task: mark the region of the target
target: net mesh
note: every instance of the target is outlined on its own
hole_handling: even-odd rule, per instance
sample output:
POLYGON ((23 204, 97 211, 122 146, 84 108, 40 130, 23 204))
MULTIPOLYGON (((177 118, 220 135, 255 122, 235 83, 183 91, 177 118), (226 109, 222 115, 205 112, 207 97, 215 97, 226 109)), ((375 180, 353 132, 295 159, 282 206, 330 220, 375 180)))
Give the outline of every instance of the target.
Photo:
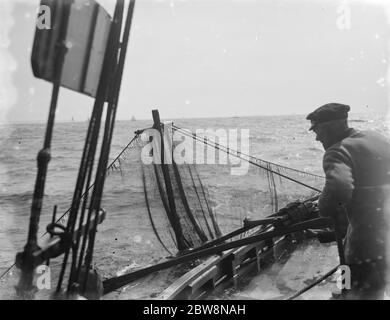
MULTIPOLYGON (((311 197, 316 193, 313 189, 322 187, 323 178, 312 174, 282 166, 246 155, 218 144, 215 136, 207 135, 201 137, 173 126, 170 131, 179 132, 192 149, 192 155, 195 162, 182 163, 178 161, 166 164, 145 162, 144 155, 159 156, 159 148, 150 149, 150 138, 145 137, 139 132, 114 160, 108 168, 102 202, 102 208, 108 213, 105 221, 99 226, 94 253, 94 266, 104 278, 111 278, 156 264, 179 254, 187 249, 196 248, 211 240, 227 234, 243 226, 243 219, 261 219, 294 201, 311 197), (232 174, 232 168, 244 167, 243 174, 232 174)), ((168 275, 160 277, 156 274, 150 275, 149 280, 141 279, 134 284, 128 292, 137 292, 125 298, 149 297, 160 292, 178 277, 200 262, 199 260, 167 270, 168 275)), ((168 150, 167 154, 172 154, 183 143, 184 139, 174 140, 171 132, 164 146, 170 143, 175 147, 168 150)), ((53 277, 56 277, 61 258, 55 258, 51 263, 53 277)), ((66 212, 58 222, 66 226, 68 216, 66 212)), ((250 231, 226 241, 246 236, 250 231)), ((242 146, 237 145, 237 151, 242 146)))
MULTIPOLYGON (((215 163, 202 164, 172 163, 164 165, 158 164, 146 164, 142 157, 150 141, 139 134, 134 140, 114 162, 109 168, 102 205, 108 214, 106 221, 100 226, 95 253, 95 262, 104 275, 110 277, 123 274, 159 262, 168 257, 174 256, 184 250, 198 247, 205 243, 242 227, 244 218, 261 219, 293 201, 310 197, 316 192, 278 175, 280 174, 319 188, 324 180, 320 177, 253 158, 245 175, 232 175, 231 164, 219 164, 222 152, 215 152, 215 148, 205 144, 202 145, 205 162, 210 151, 216 154, 215 163)), ((194 159, 201 143, 194 140, 194 159)), ((154 148, 147 153, 153 157, 154 148)), ((231 239, 241 238, 244 234, 231 239)))

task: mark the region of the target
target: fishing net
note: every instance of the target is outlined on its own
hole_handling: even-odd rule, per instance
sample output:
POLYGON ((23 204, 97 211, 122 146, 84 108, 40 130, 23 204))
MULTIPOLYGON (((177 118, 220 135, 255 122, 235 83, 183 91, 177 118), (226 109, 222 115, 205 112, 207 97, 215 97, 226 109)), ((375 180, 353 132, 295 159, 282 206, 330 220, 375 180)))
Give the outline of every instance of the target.
MULTIPOLYGON (((93 256, 94 266, 104 278, 111 278, 153 265, 196 248, 242 227, 244 218, 255 220, 263 218, 277 211, 289 203, 297 200, 311 198, 323 184, 323 177, 283 166, 250 156, 237 150, 244 150, 244 141, 240 141, 229 150, 225 141, 211 132, 201 135, 172 125, 164 125, 164 156, 170 156, 174 161, 161 162, 161 143, 154 145, 150 142, 161 140, 159 135, 148 134, 148 130, 138 131, 129 143, 108 167, 102 202, 102 207, 107 213, 105 221, 99 225, 93 256), (184 148, 192 157, 182 156, 184 148)), ((148 297, 153 293, 157 294, 179 276, 201 261, 200 260, 169 269, 167 275, 160 278, 156 275, 151 276, 149 285, 143 292, 141 288, 145 279, 136 282, 133 286, 138 286, 140 292, 129 298, 148 297)), ((53 278, 57 277, 61 256, 51 262, 53 278)), ((68 211, 58 219, 63 226, 67 225, 68 211)), ((251 231, 231 238, 227 241, 233 240, 249 235, 251 231)))
POLYGON ((164 258, 176 255, 180 251, 198 247, 210 240, 217 238, 221 233, 214 210, 215 204, 210 198, 208 190, 203 184, 200 176, 195 165, 186 164, 180 165, 173 163, 165 165, 151 163, 146 165, 142 159, 142 153, 149 142, 138 134, 121 155, 113 163, 109 168, 105 188, 110 191, 105 193, 102 203, 103 208, 108 212, 107 224, 99 226, 99 233, 95 250, 96 262, 100 267, 105 269, 106 276, 113 276, 158 262, 164 258), (116 213, 110 217, 110 212, 116 213))
MULTIPOLYGON (((274 212, 291 202, 313 196, 323 183, 323 178, 319 176, 250 157, 232 149, 226 152, 213 136, 197 136, 176 126, 166 127, 164 132, 169 132, 164 141, 165 156, 170 155, 173 160, 166 159, 167 164, 161 164, 161 143, 152 147, 150 135, 147 131, 138 132, 132 141, 113 162, 109 168, 102 205, 107 214, 107 220, 100 226, 94 254, 95 264, 107 278, 116 276, 158 263, 164 259, 175 256, 187 250, 199 247, 207 242, 242 227, 244 219, 261 219, 274 212), (192 148, 192 158, 201 164, 175 162, 174 151, 180 145, 184 149, 192 148), (246 174, 232 175, 232 167, 245 167, 244 163, 248 164, 246 174), (171 137, 175 131, 182 140, 176 141, 171 137), (145 155, 151 159, 158 160, 151 163, 145 162, 145 155), (221 161, 227 155, 227 161, 221 161), (202 156, 204 161, 199 161, 202 156)), ((231 240, 247 235, 234 236, 231 240)))

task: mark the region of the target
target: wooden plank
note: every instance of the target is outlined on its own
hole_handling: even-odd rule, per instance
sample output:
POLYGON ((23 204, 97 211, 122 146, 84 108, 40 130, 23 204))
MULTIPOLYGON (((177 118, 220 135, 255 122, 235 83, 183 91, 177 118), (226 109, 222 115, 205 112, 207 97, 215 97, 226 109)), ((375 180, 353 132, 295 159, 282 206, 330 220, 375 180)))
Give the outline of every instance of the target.
POLYGON ((213 269, 212 275, 215 279, 215 287, 223 281, 227 280, 236 275, 240 265, 234 262, 235 256, 239 257, 243 257, 248 251, 256 249, 257 254, 265 244, 263 240, 259 243, 253 244, 241 248, 225 251, 222 255, 211 257, 201 264, 188 272, 163 291, 156 299, 159 300, 188 299, 192 296, 196 295, 196 290, 200 288, 205 282, 205 280, 210 280, 207 277, 211 276, 208 272, 213 269), (227 269, 226 264, 231 267, 227 269), (236 270, 237 265, 238 269, 236 270))
POLYGON ((291 241, 290 237, 283 236, 276 239, 274 247, 267 247, 267 241, 262 241, 239 248, 226 251, 220 256, 215 256, 207 260, 181 277, 155 298, 158 300, 192 299, 201 294, 200 290, 204 291, 208 288, 201 289, 209 280, 213 281, 213 285, 209 289, 216 287, 227 280, 232 279, 234 285, 237 285, 237 280, 251 269, 254 263, 256 263, 257 271, 260 272, 260 261, 273 259, 275 252, 277 252, 291 241), (248 261, 248 254, 251 250, 255 250, 255 255, 248 261), (230 269, 225 266, 230 264, 230 269), (243 262, 249 261, 249 264, 243 262))
POLYGON ((123 275, 110 278, 103 281, 104 289, 104 294, 109 293, 139 278, 157 271, 165 269, 179 264, 185 262, 210 256, 222 252, 224 252, 230 249, 234 249, 273 238, 279 238, 287 234, 294 233, 308 229, 316 229, 330 226, 330 220, 326 218, 317 218, 300 223, 278 230, 269 231, 237 240, 210 248, 205 249, 198 252, 198 251, 192 253, 190 252, 184 255, 138 270, 123 275))
POLYGON ((213 267, 219 264, 224 260, 229 257, 231 258, 231 255, 234 250, 232 249, 225 252, 220 256, 214 256, 208 259, 196 267, 192 269, 176 281, 162 292, 156 299, 159 300, 168 300, 177 299, 177 297, 182 296, 186 288, 203 274, 208 270, 213 267))

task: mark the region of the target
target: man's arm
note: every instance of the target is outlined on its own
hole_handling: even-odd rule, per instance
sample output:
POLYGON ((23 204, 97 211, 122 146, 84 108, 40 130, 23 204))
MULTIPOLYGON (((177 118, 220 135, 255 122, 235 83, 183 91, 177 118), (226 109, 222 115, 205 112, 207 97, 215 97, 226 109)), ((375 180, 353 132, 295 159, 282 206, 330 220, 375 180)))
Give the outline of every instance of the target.
POLYGON ((329 216, 337 213, 337 206, 340 204, 346 204, 351 200, 354 187, 354 183, 351 158, 348 153, 343 147, 339 146, 340 147, 329 148, 326 152, 323 159, 323 168, 325 173, 326 179, 325 185, 319 199, 318 203, 321 216, 329 216))

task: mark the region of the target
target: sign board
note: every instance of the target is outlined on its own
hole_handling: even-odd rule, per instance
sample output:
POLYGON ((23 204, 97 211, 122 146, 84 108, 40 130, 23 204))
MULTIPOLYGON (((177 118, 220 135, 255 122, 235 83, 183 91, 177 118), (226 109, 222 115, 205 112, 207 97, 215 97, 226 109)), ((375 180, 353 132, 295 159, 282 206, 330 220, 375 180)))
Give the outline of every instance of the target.
MULTIPOLYGON (((93 0, 78 0, 71 3, 69 19, 65 42, 68 49, 65 57, 60 84, 64 87, 96 98, 96 95, 112 20, 108 13, 97 3, 93 0)), ((53 82, 55 74, 56 50, 60 44, 60 37, 63 19, 64 7, 68 1, 58 0, 42 0, 40 4, 50 7, 52 24, 50 29, 36 29, 31 60, 34 76, 48 81, 53 82)))

